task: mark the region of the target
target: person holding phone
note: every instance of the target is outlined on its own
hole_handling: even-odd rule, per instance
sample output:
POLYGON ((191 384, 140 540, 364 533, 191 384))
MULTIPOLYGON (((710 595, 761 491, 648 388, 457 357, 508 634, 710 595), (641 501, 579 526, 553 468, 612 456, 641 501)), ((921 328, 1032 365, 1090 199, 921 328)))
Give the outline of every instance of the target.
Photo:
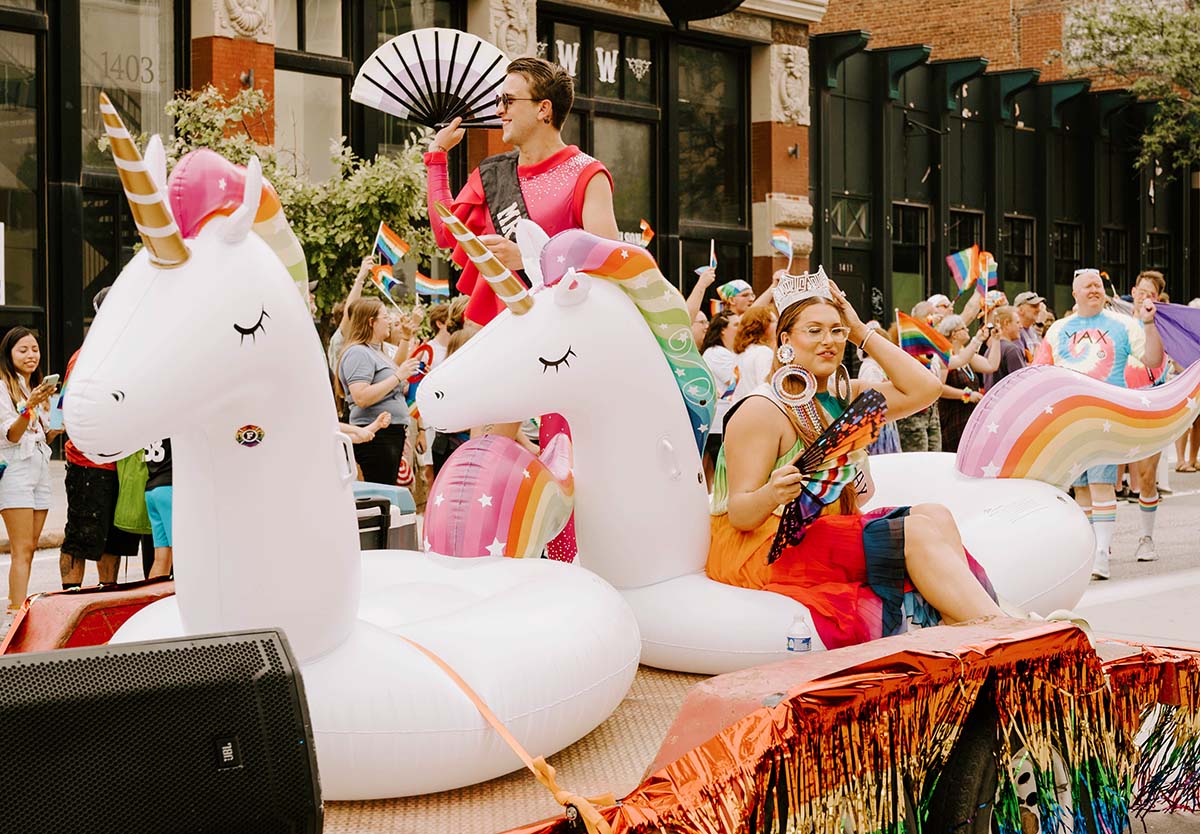
POLYGON ((58 375, 42 378, 40 348, 36 335, 25 327, 13 327, 0 340, 0 374, 5 390, 0 397, 0 451, 6 465, 0 480, 0 514, 3 518, 11 548, 6 624, 26 598, 32 561, 48 511, 52 494, 48 464, 50 456, 48 429, 49 400, 57 389, 58 375))
POLYGON ((985 573, 965 552, 955 521, 944 506, 927 504, 861 513, 858 504, 872 493, 867 454, 855 451, 843 465, 820 473, 803 473, 792 463, 867 387, 880 391, 886 402, 887 420, 914 414, 937 401, 942 381, 902 349, 871 331, 861 320, 844 295, 819 269, 817 273, 784 277, 774 295, 779 314, 773 377, 730 410, 717 463, 712 499, 712 536, 706 567, 708 577, 727 584, 782 593, 807 606, 823 645, 832 649, 900 632, 909 617, 922 625, 1001 615, 985 573), (811 494, 825 506, 821 514, 798 529, 784 527, 781 551, 774 548, 783 510, 805 490, 806 477, 824 484, 811 494), (841 364, 848 341, 878 362, 887 379, 872 383, 850 379, 841 364))

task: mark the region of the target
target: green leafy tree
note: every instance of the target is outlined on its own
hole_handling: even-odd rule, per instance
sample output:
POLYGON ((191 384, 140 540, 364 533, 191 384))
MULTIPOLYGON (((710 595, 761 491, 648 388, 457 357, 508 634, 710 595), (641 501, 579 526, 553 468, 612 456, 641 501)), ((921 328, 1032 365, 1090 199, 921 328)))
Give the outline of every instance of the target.
POLYGON ((436 249, 427 219, 425 181, 421 153, 429 137, 417 133, 395 154, 364 161, 353 154, 341 136, 331 140, 330 153, 337 169, 325 182, 311 182, 297 168, 295 159, 254 141, 251 130, 261 122, 269 104, 261 91, 248 88, 228 98, 211 85, 199 91, 180 91, 164 108, 175 124, 174 136, 165 140, 169 171, 189 151, 207 147, 238 164, 244 164, 255 154, 263 164, 264 176, 277 190, 285 213, 306 254, 310 281, 317 281, 314 294, 324 336, 333 330, 329 315, 333 306, 345 297, 363 256, 371 252, 379 221, 384 221, 411 246, 410 256, 426 266, 436 249))
POLYGON ((1064 28, 1064 50, 1060 54, 1073 74, 1090 76, 1101 82, 1119 84, 1139 99, 1155 102, 1152 119, 1142 135, 1137 165, 1165 168, 1168 172, 1180 166, 1200 164, 1200 10, 1184 0, 1096 0, 1079 5, 1068 15, 1064 28))

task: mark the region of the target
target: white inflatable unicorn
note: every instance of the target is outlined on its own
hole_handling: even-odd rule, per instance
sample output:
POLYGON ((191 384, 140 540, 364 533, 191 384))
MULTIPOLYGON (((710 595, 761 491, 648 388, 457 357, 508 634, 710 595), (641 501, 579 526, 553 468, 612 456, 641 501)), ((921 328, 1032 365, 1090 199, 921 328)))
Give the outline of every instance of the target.
POLYGON ((384 551, 360 554, 352 495, 353 459, 348 440, 339 434, 322 351, 308 311, 283 263, 252 229, 263 188, 257 159, 244 171, 228 163, 218 182, 191 183, 173 173, 166 201, 165 162, 158 144, 145 165, 108 100, 101 96, 102 115, 145 248, 123 270, 95 321, 70 380, 64 420, 76 445, 96 461, 116 461, 168 435, 173 444, 176 596, 141 610, 116 635, 125 641, 244 629, 282 627, 302 667, 325 799, 360 799, 438 792, 498 776, 521 765, 463 694, 409 639, 435 652, 460 674, 530 750, 547 755, 572 743, 603 721, 619 705, 636 671, 640 643, 635 619, 620 594, 591 573, 552 561, 487 558, 470 560, 384 551), (215 210, 185 238, 175 219, 198 210, 195 194, 233 191, 238 208, 228 216, 215 210))
MULTIPOLYGON (((719 584, 704 576, 710 526, 698 448, 692 429, 698 427, 698 403, 710 395, 713 382, 687 365, 694 353, 682 296, 665 281, 646 250, 577 231, 564 232, 549 240, 526 220, 517 232, 527 270, 545 282, 529 293, 508 274, 483 269, 486 254, 463 225, 445 211, 442 216, 509 308, 424 379, 417 398, 424 420, 449 431, 556 411, 568 419, 574 443, 575 513, 580 563, 621 589, 637 615, 643 641, 642 663, 680 671, 722 673, 788 657, 785 638, 795 616, 809 619, 805 607, 785 596, 719 584)), ((988 571, 998 592, 1009 602, 1044 613, 1076 604, 1089 577, 1093 539, 1083 513, 1060 491, 1040 482, 969 479, 955 472, 953 454, 921 457, 895 455, 874 470, 878 492, 895 505, 939 499, 955 512, 967 546, 988 571), (1037 558, 1025 558, 1020 541, 1038 541, 1037 558)))

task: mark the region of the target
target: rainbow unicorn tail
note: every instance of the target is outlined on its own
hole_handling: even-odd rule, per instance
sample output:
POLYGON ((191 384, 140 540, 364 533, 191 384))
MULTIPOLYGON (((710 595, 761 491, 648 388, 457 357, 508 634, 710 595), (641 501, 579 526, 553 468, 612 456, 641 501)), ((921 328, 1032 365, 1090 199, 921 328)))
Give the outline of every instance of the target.
POLYGON ((1033 365, 1005 378, 986 395, 971 415, 961 439, 956 462, 957 471, 972 477, 1036 479, 1064 489, 1090 466, 1139 460, 1166 447, 1195 420, 1200 404, 1200 361, 1168 384, 1146 389, 1124 389, 1065 368, 1033 365))
POLYGON ((507 556, 521 558, 538 558, 547 544, 564 529, 574 509, 573 454, 570 438, 562 433, 551 440, 537 457, 507 437, 491 435, 468 441, 453 453, 431 487, 425 518, 426 550, 455 557, 507 556))
MULTIPOLYGON (((206 222, 214 216, 231 214, 241 205, 246 173, 244 166, 236 165, 211 149, 199 149, 189 153, 179 160, 169 177, 167 190, 172 212, 185 239, 195 237, 206 222)), ((302 248, 284 213, 277 193, 271 184, 264 179, 263 191, 253 229, 276 254, 292 277, 302 297, 307 301, 309 297, 307 264, 302 248)))

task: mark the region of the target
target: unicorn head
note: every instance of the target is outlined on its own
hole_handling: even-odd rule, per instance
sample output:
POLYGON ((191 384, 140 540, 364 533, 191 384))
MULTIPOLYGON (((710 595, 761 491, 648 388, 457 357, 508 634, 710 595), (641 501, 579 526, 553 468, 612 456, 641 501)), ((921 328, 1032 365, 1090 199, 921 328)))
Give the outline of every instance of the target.
POLYGON ((489 423, 520 421, 534 415, 559 412, 567 419, 574 437, 577 535, 582 562, 618 587, 635 587, 700 568, 707 548, 706 494, 698 456, 715 409, 714 383, 695 346, 682 296, 664 279, 646 250, 574 229, 550 238, 537 259, 544 284, 528 290, 482 247, 462 223, 442 209, 448 227, 508 308, 422 381, 417 401, 425 422, 451 431, 489 423), (646 551, 667 530, 673 538, 669 550, 646 559, 646 551))
POLYGON ((161 146, 153 141, 143 162, 107 98, 102 97, 102 111, 128 198, 146 245, 122 271, 97 316, 74 368, 64 402, 64 423, 75 445, 95 461, 113 462, 168 436, 172 442, 174 479, 173 536, 178 609, 184 626, 191 633, 282 625, 300 659, 315 657, 337 646, 354 628, 360 583, 358 542, 349 481, 353 478, 347 439, 339 437, 323 353, 295 276, 264 237, 295 242, 254 158, 244 170, 207 150, 182 158, 167 183, 161 146))
POLYGON ((144 162, 106 96, 101 96, 101 108, 123 184, 145 247, 128 263, 98 313, 73 375, 71 390, 63 407, 74 444, 100 462, 118 459, 187 425, 197 425, 211 415, 224 413, 237 427, 255 421, 234 407, 239 380, 252 380, 264 387, 306 365, 295 354, 312 353, 309 364, 320 359, 319 342, 293 276, 277 254, 255 231, 265 195, 274 200, 256 158, 243 170, 210 151, 198 151, 180 161, 168 184, 165 180, 165 160, 157 137, 151 140, 144 162), (172 200, 163 199, 168 187, 172 200))

